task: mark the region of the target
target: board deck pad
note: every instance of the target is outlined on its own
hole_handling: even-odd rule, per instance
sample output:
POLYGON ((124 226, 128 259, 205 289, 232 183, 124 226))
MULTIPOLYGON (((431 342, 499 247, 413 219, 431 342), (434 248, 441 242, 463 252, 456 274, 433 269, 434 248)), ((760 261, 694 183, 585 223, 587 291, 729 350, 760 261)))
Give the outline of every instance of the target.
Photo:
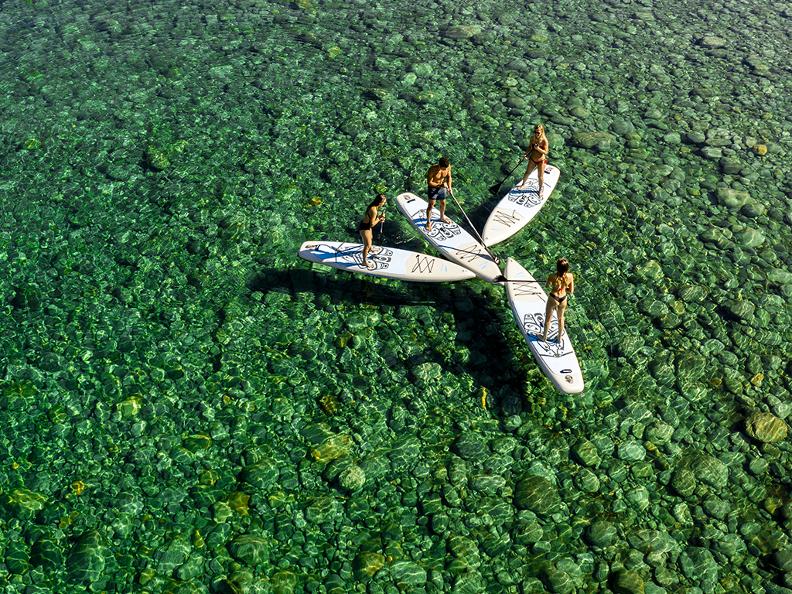
POLYGON ((558 342, 558 318, 554 314, 548 333, 548 342, 541 339, 544 328, 546 306, 548 298, 541 285, 515 260, 508 257, 503 276, 509 281, 529 281, 527 282, 504 282, 508 298, 516 324, 522 333, 542 371, 559 391, 570 394, 581 393, 585 387, 581 369, 566 329, 558 342))
POLYGON ((555 188, 560 176, 559 169, 548 164, 545 168, 544 181, 544 190, 541 200, 538 193, 538 171, 534 169, 524 187, 515 186, 502 198, 490 214, 482 232, 482 237, 486 246, 491 246, 503 241, 514 235, 529 223, 538 213, 545 204, 555 188))
POLYGON ((297 254, 306 260, 342 270, 375 276, 417 282, 451 282, 475 278, 475 274, 470 270, 444 259, 421 253, 382 246, 373 246, 368 256, 368 268, 364 267, 362 263, 363 244, 326 241, 305 241, 297 254))
POLYGON ((426 214, 428 203, 417 195, 410 193, 403 193, 397 197, 397 204, 402 213, 407 217, 414 228, 431 244, 450 260, 472 271, 481 278, 490 282, 495 282, 502 274, 500 268, 487 251, 485 246, 459 225, 453 222, 445 223, 440 220, 438 210, 434 209, 432 213, 432 231, 426 231, 426 214))

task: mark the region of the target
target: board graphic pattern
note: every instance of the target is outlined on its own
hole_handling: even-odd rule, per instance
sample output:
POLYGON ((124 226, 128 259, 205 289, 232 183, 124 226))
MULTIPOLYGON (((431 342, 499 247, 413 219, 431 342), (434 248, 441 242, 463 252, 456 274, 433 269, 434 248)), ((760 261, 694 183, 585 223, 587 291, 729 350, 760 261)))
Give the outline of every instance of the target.
POLYGON ((300 247, 299 255, 309 261, 325 265, 346 271, 418 282, 450 282, 474 278, 476 274, 463 267, 443 259, 420 253, 381 246, 373 246, 368 256, 367 268, 363 266, 362 256, 363 244, 355 243, 310 241, 305 243, 300 247))

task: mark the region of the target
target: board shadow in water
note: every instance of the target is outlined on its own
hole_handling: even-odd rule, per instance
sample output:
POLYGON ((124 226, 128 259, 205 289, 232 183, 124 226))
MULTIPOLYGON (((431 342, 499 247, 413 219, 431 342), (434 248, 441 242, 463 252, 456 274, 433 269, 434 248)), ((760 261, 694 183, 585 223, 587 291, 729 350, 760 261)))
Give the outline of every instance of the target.
POLYGON ((523 396, 525 375, 520 362, 525 359, 508 344, 505 337, 506 324, 511 323, 511 316, 503 316, 500 309, 506 307, 505 298, 493 300, 491 296, 477 292, 467 281, 452 283, 403 283, 393 286, 341 271, 319 273, 300 268, 287 269, 265 269, 250 280, 248 286, 251 292, 282 292, 295 296, 299 293, 313 293, 317 304, 321 305, 320 296, 329 296, 334 303, 400 306, 428 306, 433 308, 433 318, 445 312, 452 312, 457 337, 454 345, 450 345, 444 354, 430 349, 401 362, 411 368, 425 362, 436 362, 446 371, 457 374, 467 373, 473 377, 477 385, 485 386, 492 395, 490 413, 500 417, 517 414, 529 408, 523 396), (464 362, 452 354, 460 346, 465 347, 470 354, 469 360, 464 362))

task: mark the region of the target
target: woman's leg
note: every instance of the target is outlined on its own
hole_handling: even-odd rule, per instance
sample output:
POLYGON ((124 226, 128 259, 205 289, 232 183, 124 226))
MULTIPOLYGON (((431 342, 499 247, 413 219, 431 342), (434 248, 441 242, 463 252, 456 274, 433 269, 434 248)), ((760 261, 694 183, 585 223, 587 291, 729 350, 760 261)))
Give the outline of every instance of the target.
POLYGON ((568 302, 568 296, 558 308, 557 312, 558 318, 558 337, 557 341, 560 343, 562 339, 562 335, 564 331, 565 323, 565 319, 564 315, 568 302))
POLYGON ((549 329, 552 317, 552 314, 556 307, 554 299, 552 297, 548 297, 545 314, 545 319, 542 340, 546 342, 549 329))
POLYGON ((528 163, 528 167, 527 165, 526 171, 520 184, 520 186, 524 186, 527 182, 530 175, 536 166, 536 165, 529 157, 528 163))
POLYGON ((543 195, 543 184, 544 172, 546 161, 544 160, 538 164, 538 181, 539 185, 538 194, 539 198, 541 199, 543 195))
POLYGON ((372 241, 373 235, 371 230, 361 230, 360 235, 363 241, 363 245, 362 262, 363 266, 368 267, 368 262, 367 258, 372 246, 372 241))

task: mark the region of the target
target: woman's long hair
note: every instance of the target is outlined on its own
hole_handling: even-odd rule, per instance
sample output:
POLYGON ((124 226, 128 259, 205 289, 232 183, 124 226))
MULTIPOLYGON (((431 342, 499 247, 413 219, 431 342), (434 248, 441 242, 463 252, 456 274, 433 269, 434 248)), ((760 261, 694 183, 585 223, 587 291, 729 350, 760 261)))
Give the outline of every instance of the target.
POLYGON ((559 258, 556 263, 556 273, 558 277, 563 277, 563 275, 567 273, 569 269, 569 264, 566 258, 559 258))
POLYGON ((373 207, 377 207, 381 206, 384 201, 387 198, 386 195, 381 193, 377 195, 373 201, 368 205, 367 209, 373 207))

